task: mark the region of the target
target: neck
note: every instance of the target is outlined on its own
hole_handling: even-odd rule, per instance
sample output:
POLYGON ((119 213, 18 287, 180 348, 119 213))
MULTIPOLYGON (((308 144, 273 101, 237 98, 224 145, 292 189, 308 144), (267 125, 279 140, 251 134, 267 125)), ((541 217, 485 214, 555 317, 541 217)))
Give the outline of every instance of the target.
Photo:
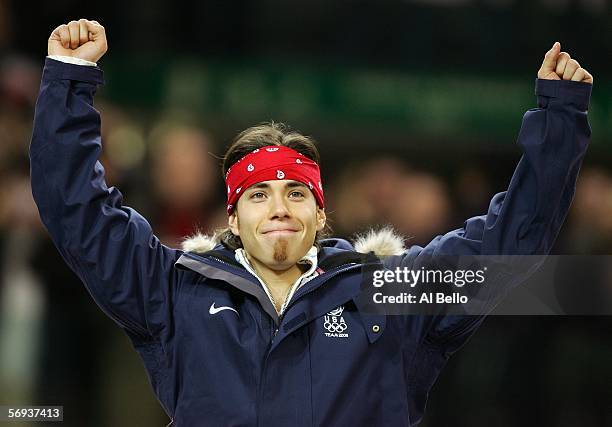
POLYGON ((251 256, 247 253, 246 255, 250 263, 257 274, 266 285, 271 293, 275 303, 277 311, 279 311, 288 295, 291 287, 299 277, 303 274, 304 270, 302 265, 296 264, 284 270, 275 270, 268 267, 251 256))
POLYGON ((290 288, 293 284, 304 272, 303 267, 299 264, 295 264, 287 269, 277 270, 272 269, 250 256, 247 252, 247 258, 260 278, 270 287, 279 288, 290 288))

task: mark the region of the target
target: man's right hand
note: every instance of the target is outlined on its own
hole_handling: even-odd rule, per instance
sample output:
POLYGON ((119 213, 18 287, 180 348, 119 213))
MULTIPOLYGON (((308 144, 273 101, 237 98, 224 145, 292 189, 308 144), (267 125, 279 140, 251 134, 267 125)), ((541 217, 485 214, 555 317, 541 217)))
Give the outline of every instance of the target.
POLYGON ((73 57, 93 62, 97 62, 107 51, 108 46, 104 27, 96 21, 90 21, 83 18, 78 21, 71 21, 70 23, 61 25, 52 32, 48 42, 48 55, 59 55, 73 57))

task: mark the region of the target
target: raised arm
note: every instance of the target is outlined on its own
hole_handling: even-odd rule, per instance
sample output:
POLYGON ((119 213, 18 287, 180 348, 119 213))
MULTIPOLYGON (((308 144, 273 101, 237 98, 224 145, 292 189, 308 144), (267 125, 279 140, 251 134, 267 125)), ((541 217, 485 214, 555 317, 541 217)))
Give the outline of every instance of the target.
MULTIPOLYGON (((437 237, 424 247, 412 246, 401 258, 395 258, 393 262, 414 269, 435 267, 437 258, 449 256, 472 255, 547 255, 550 251, 568 211, 574 194, 578 173, 589 142, 591 130, 587 120, 587 111, 594 78, 566 53, 560 52, 560 44, 556 42, 546 54, 537 77, 535 91, 539 107, 531 109, 524 115, 518 138, 523 154, 511 179, 507 191, 496 194, 491 200, 487 214, 468 219, 461 228, 437 237)), ((421 418, 427 394, 450 355, 466 342, 483 320, 484 312, 479 315, 454 315, 422 316, 418 321, 422 322, 422 333, 419 342, 406 343, 413 346, 415 356, 406 368, 411 384, 415 384, 411 391, 415 405, 412 409, 416 421, 421 418)), ((513 274, 485 283, 491 292, 491 302, 496 302, 495 292, 503 293, 526 278, 530 271, 517 271, 513 274)), ((494 306, 485 303, 482 308, 494 306)))
POLYGON ((150 225, 140 214, 122 204, 122 194, 114 187, 108 188, 104 179, 104 170, 98 158, 102 149, 100 131, 100 115, 93 106, 93 98, 98 85, 103 83, 103 73, 95 64, 107 50, 105 29, 95 21, 80 20, 61 26, 54 30, 49 40, 49 56, 55 56, 78 58, 70 62, 89 61, 94 66, 78 65, 46 58, 39 96, 36 106, 33 133, 30 149, 32 191, 43 222, 64 259, 82 280, 97 303, 110 317, 130 332, 145 337, 154 336, 167 326, 171 313, 169 305, 177 273, 173 266, 180 252, 163 246, 153 234, 150 225))

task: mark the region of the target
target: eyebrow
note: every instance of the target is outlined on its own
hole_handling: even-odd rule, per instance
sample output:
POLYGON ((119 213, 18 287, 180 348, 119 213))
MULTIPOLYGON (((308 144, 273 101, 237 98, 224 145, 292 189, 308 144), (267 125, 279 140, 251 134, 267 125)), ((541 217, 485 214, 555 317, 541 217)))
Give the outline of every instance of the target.
MULTIPOLYGON (((306 185, 300 182, 295 181, 291 181, 285 185, 285 188, 290 188, 301 187, 308 188, 306 185)), ((252 185, 249 189, 249 190, 254 189, 266 189, 270 188, 270 185, 266 183, 263 182, 252 185)))

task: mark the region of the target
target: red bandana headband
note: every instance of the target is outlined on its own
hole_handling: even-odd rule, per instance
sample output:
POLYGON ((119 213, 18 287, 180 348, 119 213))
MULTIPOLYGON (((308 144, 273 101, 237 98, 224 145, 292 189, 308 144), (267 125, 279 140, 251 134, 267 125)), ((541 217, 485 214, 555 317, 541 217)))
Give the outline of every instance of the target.
POLYGON ((295 180, 308 186, 315 198, 319 207, 324 208, 324 198, 319 167, 317 163, 293 149, 282 146, 266 146, 253 151, 239 160, 228 169, 225 177, 227 188, 227 213, 231 214, 238 200, 245 190, 254 184, 265 181, 274 180, 295 180))

